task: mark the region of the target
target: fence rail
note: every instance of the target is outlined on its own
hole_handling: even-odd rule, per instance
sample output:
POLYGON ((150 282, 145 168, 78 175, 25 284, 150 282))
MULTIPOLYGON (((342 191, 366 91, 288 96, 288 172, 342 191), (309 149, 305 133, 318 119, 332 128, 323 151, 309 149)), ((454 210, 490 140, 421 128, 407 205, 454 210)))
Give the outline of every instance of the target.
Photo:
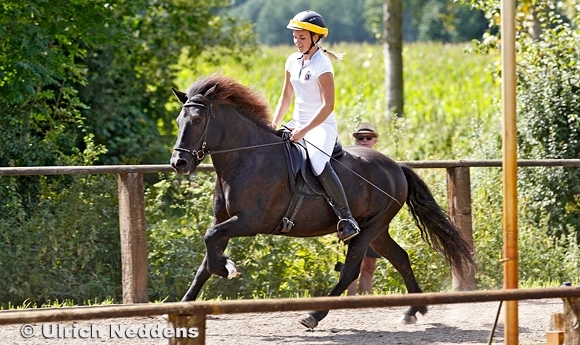
MULTIPOLYGON (((152 165, 114 165, 92 166, 48 166, 26 167, 0 167, 0 176, 45 175, 91 174, 109 174, 132 173, 161 173, 174 172, 170 165, 162 164, 152 165)), ((450 168, 463 167, 467 168, 476 167, 502 167, 502 160, 439 160, 437 161, 398 161, 398 163, 406 165, 412 168, 450 168)), ((544 160, 518 160, 518 167, 554 167, 558 166, 569 167, 580 167, 580 159, 548 159, 544 160)), ((197 171, 214 171, 213 165, 209 164, 201 164, 197 167, 197 171)))
POLYGON ((540 299, 580 297, 580 287, 554 287, 552 288, 537 288, 451 292, 434 292, 415 294, 376 295, 333 297, 285 298, 218 301, 203 301, 94 306, 51 308, 0 311, 0 325, 23 323, 52 322, 114 318, 151 316, 167 314, 182 315, 192 315, 197 314, 210 315, 267 312, 287 312, 292 311, 338 309, 350 309, 447 304, 476 303, 495 301, 508 301, 540 299))
POLYGON ((580 287, 559 287, 557 288, 542 288, 432 293, 364 296, 295 298, 219 301, 206 301, 148 304, 116 305, 81 307, 47 308, 43 309, 0 311, 0 325, 41 323, 133 317, 153 316, 167 314, 174 328, 184 327, 187 329, 196 328, 196 338, 169 338, 169 345, 204 345, 206 340, 206 315, 266 312, 287 312, 292 311, 346 309, 445 304, 474 303, 496 301, 511 301, 535 299, 560 298, 567 299, 580 297, 580 287))

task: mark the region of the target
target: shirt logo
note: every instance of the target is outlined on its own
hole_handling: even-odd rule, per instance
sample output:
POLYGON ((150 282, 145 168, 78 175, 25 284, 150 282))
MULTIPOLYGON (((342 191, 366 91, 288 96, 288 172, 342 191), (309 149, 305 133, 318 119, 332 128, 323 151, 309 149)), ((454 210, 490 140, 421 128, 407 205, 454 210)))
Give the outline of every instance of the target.
POLYGON ((305 76, 304 75, 304 80, 307 81, 309 81, 311 78, 311 72, 309 71, 308 70, 305 76))

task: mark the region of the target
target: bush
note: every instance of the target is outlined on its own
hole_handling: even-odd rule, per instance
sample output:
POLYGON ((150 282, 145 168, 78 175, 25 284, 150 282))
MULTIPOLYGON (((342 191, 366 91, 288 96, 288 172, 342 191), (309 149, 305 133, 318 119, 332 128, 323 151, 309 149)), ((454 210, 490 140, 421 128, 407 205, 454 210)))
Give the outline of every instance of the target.
POLYGON ((4 217, 0 221, 0 269, 4 278, 0 280, 0 300, 5 307, 7 303, 18 305, 26 302, 39 305, 51 300, 60 300, 67 299, 79 304, 89 300, 104 300, 110 297, 121 300, 121 262, 119 240, 118 206, 116 196, 116 180, 111 175, 80 175, 67 177, 70 186, 63 188, 57 187, 60 178, 42 177, 43 191, 41 200, 28 218, 4 217), (62 189, 59 194, 49 191, 62 189))
MULTIPOLYGON (((572 159, 580 157, 580 62, 580 34, 555 17, 552 22, 558 23, 554 28, 546 29, 539 42, 528 39, 521 39, 521 51, 518 68, 518 82, 519 144, 521 158, 536 159, 572 159)), ((522 195, 533 201, 529 210, 531 220, 538 226, 546 226, 548 233, 557 239, 572 234, 580 241, 580 171, 577 167, 559 168, 548 167, 524 170, 522 176, 522 195)))

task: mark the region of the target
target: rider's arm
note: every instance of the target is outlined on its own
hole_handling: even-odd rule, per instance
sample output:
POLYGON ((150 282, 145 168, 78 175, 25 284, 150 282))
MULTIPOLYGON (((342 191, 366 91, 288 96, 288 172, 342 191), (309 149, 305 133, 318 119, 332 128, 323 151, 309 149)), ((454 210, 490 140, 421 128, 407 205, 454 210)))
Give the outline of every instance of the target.
POLYGON ((292 85, 290 82, 290 72, 286 70, 285 73, 285 78, 283 88, 277 105, 274 114, 273 120, 271 124, 272 128, 277 128, 280 121, 281 121, 288 110, 291 102, 294 95, 294 90, 292 85))

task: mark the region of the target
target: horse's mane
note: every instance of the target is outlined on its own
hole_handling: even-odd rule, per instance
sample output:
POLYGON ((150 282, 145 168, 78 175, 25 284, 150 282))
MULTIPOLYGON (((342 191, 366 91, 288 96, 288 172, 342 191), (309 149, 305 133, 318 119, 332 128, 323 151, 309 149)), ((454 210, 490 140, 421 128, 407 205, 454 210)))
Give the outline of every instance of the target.
POLYGON ((188 99, 197 94, 205 94, 211 88, 217 85, 217 89, 212 98, 212 103, 218 106, 222 104, 230 105, 255 122, 267 125, 270 121, 269 105, 263 97, 248 87, 241 84, 232 78, 214 74, 202 78, 193 83, 189 88, 187 92, 188 99))

